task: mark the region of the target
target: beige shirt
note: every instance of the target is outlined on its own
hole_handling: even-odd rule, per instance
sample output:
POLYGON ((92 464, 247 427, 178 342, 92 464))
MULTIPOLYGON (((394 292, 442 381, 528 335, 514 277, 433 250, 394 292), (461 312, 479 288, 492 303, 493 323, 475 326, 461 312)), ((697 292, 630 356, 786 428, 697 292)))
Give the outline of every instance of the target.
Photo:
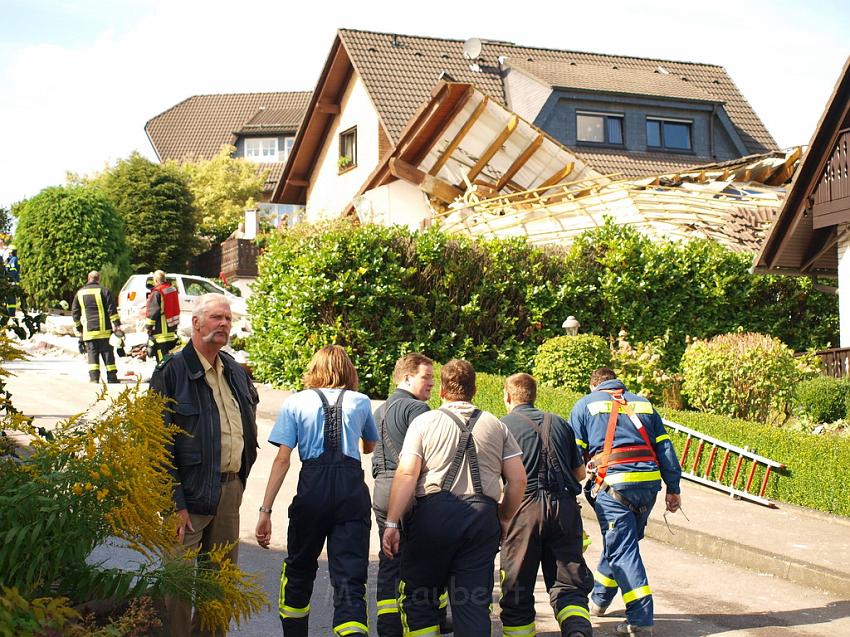
MULTIPOLYGON (((443 481, 450 468, 460 441, 461 430, 449 416, 438 410, 433 410, 419 416, 413 420, 406 434, 400 455, 413 454, 422 458, 422 467, 415 494, 421 496, 439 492, 443 481)), ((501 477, 503 460, 522 454, 521 449, 504 424, 494 414, 484 411, 474 426, 472 436, 478 460, 483 493, 494 500, 499 501, 502 492, 501 477)), ((464 458, 451 492, 457 495, 473 495, 474 491, 467 453, 464 458)), ((475 408, 470 402, 451 402, 443 405, 466 422, 475 408)))
POLYGON ((221 434, 221 472, 238 472, 241 467, 241 459, 244 443, 241 413, 238 402, 224 377, 223 370, 224 365, 218 360, 214 369, 203 355, 199 355, 205 374, 205 379, 211 390, 219 413, 221 434))

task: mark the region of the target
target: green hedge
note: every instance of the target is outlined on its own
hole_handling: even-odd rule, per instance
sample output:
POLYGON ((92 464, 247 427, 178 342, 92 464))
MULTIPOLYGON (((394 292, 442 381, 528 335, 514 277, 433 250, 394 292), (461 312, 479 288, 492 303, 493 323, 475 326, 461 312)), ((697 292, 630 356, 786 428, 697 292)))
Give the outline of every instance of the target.
MULTIPOLYGON (((771 499, 850 517, 850 501, 846 493, 847 476, 850 476, 850 437, 808 434, 730 418, 694 412, 659 410, 664 418, 740 447, 747 447, 754 452, 786 465, 788 469, 781 474, 770 477, 765 495, 771 499)), ((506 413, 502 400, 503 377, 480 373, 477 377, 478 391, 475 401, 476 405, 500 416, 506 413)), ((536 406, 567 418, 572 407, 582 394, 541 386, 536 406)), ((680 458, 686 437, 670 431, 672 439, 680 458)), ((437 372, 431 406, 439 406, 439 376, 437 372)), ((701 475, 704 471, 709 453, 705 448, 696 471, 701 475)), ((763 477, 763 470, 757 470, 754 480, 754 487, 757 491, 763 477)), ((691 469, 696 447, 692 444, 687 465, 691 469)), ((748 463, 737 484, 741 489, 749 469, 748 463)), ((719 469, 721 457, 716 457, 713 474, 719 469)))
POLYGON ((537 350, 533 374, 541 385, 564 388, 574 391, 581 391, 587 389, 592 372, 601 367, 610 367, 612 358, 608 343, 601 337, 591 334, 579 334, 574 336, 558 336, 547 340, 537 350))
POLYGON ((581 321, 583 334, 595 334, 610 341, 625 327, 634 343, 663 338, 667 344, 663 369, 676 370, 688 336, 703 338, 740 329, 773 335, 796 350, 827 346, 837 334, 837 297, 815 290, 809 278, 750 276, 748 255, 735 254, 710 241, 669 242, 648 240, 635 230, 609 223, 578 237, 571 248, 535 248, 521 238, 480 241, 440 232, 438 227, 415 233, 403 228, 335 222, 313 226, 304 223, 271 237, 259 262, 260 274, 249 302, 255 334, 248 348, 258 379, 295 388, 313 351, 333 341, 347 347, 360 373, 365 392, 383 395, 395 360, 403 353, 416 349, 439 361, 462 356, 483 371, 501 374, 530 369, 538 345, 562 332, 561 323, 571 313, 581 321))
POLYGON ((831 423, 844 418, 847 414, 847 407, 846 403, 850 398, 850 383, 845 379, 840 379, 821 375, 800 383, 796 386, 794 408, 797 415, 805 417, 813 423, 831 423))

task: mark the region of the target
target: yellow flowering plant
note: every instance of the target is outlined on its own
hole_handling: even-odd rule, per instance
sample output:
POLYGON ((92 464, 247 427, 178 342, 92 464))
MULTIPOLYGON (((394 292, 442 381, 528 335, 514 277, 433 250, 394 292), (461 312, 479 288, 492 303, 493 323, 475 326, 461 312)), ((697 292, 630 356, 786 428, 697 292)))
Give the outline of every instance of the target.
MULTIPOLYGON (((170 593, 190 598, 193 590, 203 623, 214 630, 224 630, 233 619, 238 623, 268 604, 255 578, 224 559, 227 547, 219 547, 195 564, 197 554, 175 551, 175 516, 167 446, 174 432, 164 421, 165 399, 152 392, 144 392, 136 385, 110 399, 105 389, 88 412, 60 423, 49 433, 35 429, 26 418, 7 408, 0 416, 2 428, 26 431, 33 439, 25 454, 0 456, 0 569, 1 601, 17 596, 32 602, 28 605, 0 603, 0 626, 22 608, 36 609, 49 608, 51 612, 38 611, 50 626, 66 621, 81 627, 76 609, 93 600, 109 599, 116 605, 144 596, 158 598, 170 593), (116 539, 141 554, 138 562, 121 569, 91 562, 92 550, 107 542, 114 543, 116 539)), ((0 352, 5 346, 0 335, 0 352)))

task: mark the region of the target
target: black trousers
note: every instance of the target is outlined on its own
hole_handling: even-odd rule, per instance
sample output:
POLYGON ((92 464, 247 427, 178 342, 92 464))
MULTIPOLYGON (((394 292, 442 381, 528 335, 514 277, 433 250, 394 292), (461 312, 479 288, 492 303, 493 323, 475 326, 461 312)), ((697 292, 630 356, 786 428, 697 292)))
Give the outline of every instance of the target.
POLYGON ((419 635, 439 635, 439 609, 441 592, 447 588, 455 635, 466 637, 489 637, 491 633, 490 606, 492 600, 494 564, 501 533, 496 502, 485 496, 454 496, 447 491, 417 499, 407 527, 405 547, 401 555, 401 582, 399 586, 399 602, 404 632, 420 631, 419 635))
POLYGON ((344 462, 337 464, 322 464, 316 461, 305 461, 300 472, 296 496, 289 508, 289 522, 286 557, 282 568, 279 607, 283 633, 287 637, 306 637, 313 586, 318 567, 318 559, 326 540, 329 573, 334 592, 334 635, 367 634, 366 584, 369 558, 370 499, 361 468, 344 462))
MULTIPOLYGON (((400 552, 392 561, 379 551, 376 591, 377 620, 376 625, 378 637, 402 637, 403 633, 397 598, 400 580, 401 556, 405 541, 405 529, 402 529, 400 552)), ((379 543, 383 537, 393 473, 381 473, 375 478, 372 505, 377 524, 379 543)), ((440 617, 440 633, 445 634, 452 632, 447 614, 448 598, 446 592, 441 591, 439 607, 440 617)))
POLYGON ((174 340, 170 340, 162 342, 155 342, 153 348, 155 358, 158 364, 175 348, 178 342, 176 334, 174 340))
POLYGON ((108 383, 118 383, 116 362, 113 348, 109 345, 109 338, 105 339, 96 339, 85 341, 90 381, 96 383, 100 381, 100 359, 102 359, 106 369, 106 377, 108 383))
POLYGON ((588 612, 588 597, 593 587, 593 576, 582 556, 583 530, 580 509, 575 497, 568 494, 554 496, 546 491, 539 491, 534 495, 526 496, 510 523, 501 550, 501 566, 502 594, 500 599, 501 617, 504 628, 523 629, 532 627, 535 619, 534 591, 538 570, 541 565, 546 588, 550 595, 550 602, 564 636, 578 631, 587 636, 593 634, 588 612))

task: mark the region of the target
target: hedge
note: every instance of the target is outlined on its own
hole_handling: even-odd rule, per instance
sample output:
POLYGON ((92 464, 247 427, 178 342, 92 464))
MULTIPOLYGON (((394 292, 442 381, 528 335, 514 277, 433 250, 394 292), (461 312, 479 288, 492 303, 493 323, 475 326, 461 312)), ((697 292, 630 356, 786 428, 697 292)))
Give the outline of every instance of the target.
MULTIPOLYGON (((816 435, 708 414, 661 409, 664 418, 740 447, 747 447, 753 452, 784 464, 789 468, 780 475, 774 474, 769 481, 765 496, 771 499, 850 517, 850 501, 846 494, 847 477, 850 473, 850 436, 816 435)), ((503 377, 479 372, 477 376, 478 391, 474 401, 477 406, 500 416, 506 413, 502 400, 503 377)), ((537 406, 567 418, 572 407, 582 394, 539 385, 537 406)), ((680 458, 686 437, 670 430, 670 434, 680 458)), ((439 373, 435 371, 435 385, 430 403, 434 407, 439 406, 439 373)), ((709 454, 704 449, 698 471, 704 471, 709 454)), ((763 469, 758 469, 754 479, 755 489, 761 484, 763 469)), ((692 444, 688 464, 690 468, 696 450, 692 444)), ((715 458, 713 475, 721 463, 715 458)))
POLYGON ((415 233, 403 228, 335 222, 316 225, 302 224, 271 236, 259 264, 260 274, 249 303, 255 333, 248 345, 257 378, 283 387, 296 387, 313 351, 333 341, 347 347, 360 373, 364 391, 376 395, 384 393, 394 361, 403 353, 417 349, 437 360, 464 357, 482 371, 501 374, 529 368, 540 343, 562 333, 561 323, 571 313, 581 321, 583 334, 596 334, 611 342, 624 327, 635 343, 661 338, 667 343, 663 368, 676 371, 687 337, 704 338, 741 329, 773 335, 796 350, 827 346, 837 335, 837 297, 816 290, 808 278, 751 276, 748 271, 750 256, 733 253, 710 241, 669 242, 646 239, 635 230, 610 223, 579 236, 570 249, 533 247, 522 238, 479 240, 442 233, 437 227, 415 233))

